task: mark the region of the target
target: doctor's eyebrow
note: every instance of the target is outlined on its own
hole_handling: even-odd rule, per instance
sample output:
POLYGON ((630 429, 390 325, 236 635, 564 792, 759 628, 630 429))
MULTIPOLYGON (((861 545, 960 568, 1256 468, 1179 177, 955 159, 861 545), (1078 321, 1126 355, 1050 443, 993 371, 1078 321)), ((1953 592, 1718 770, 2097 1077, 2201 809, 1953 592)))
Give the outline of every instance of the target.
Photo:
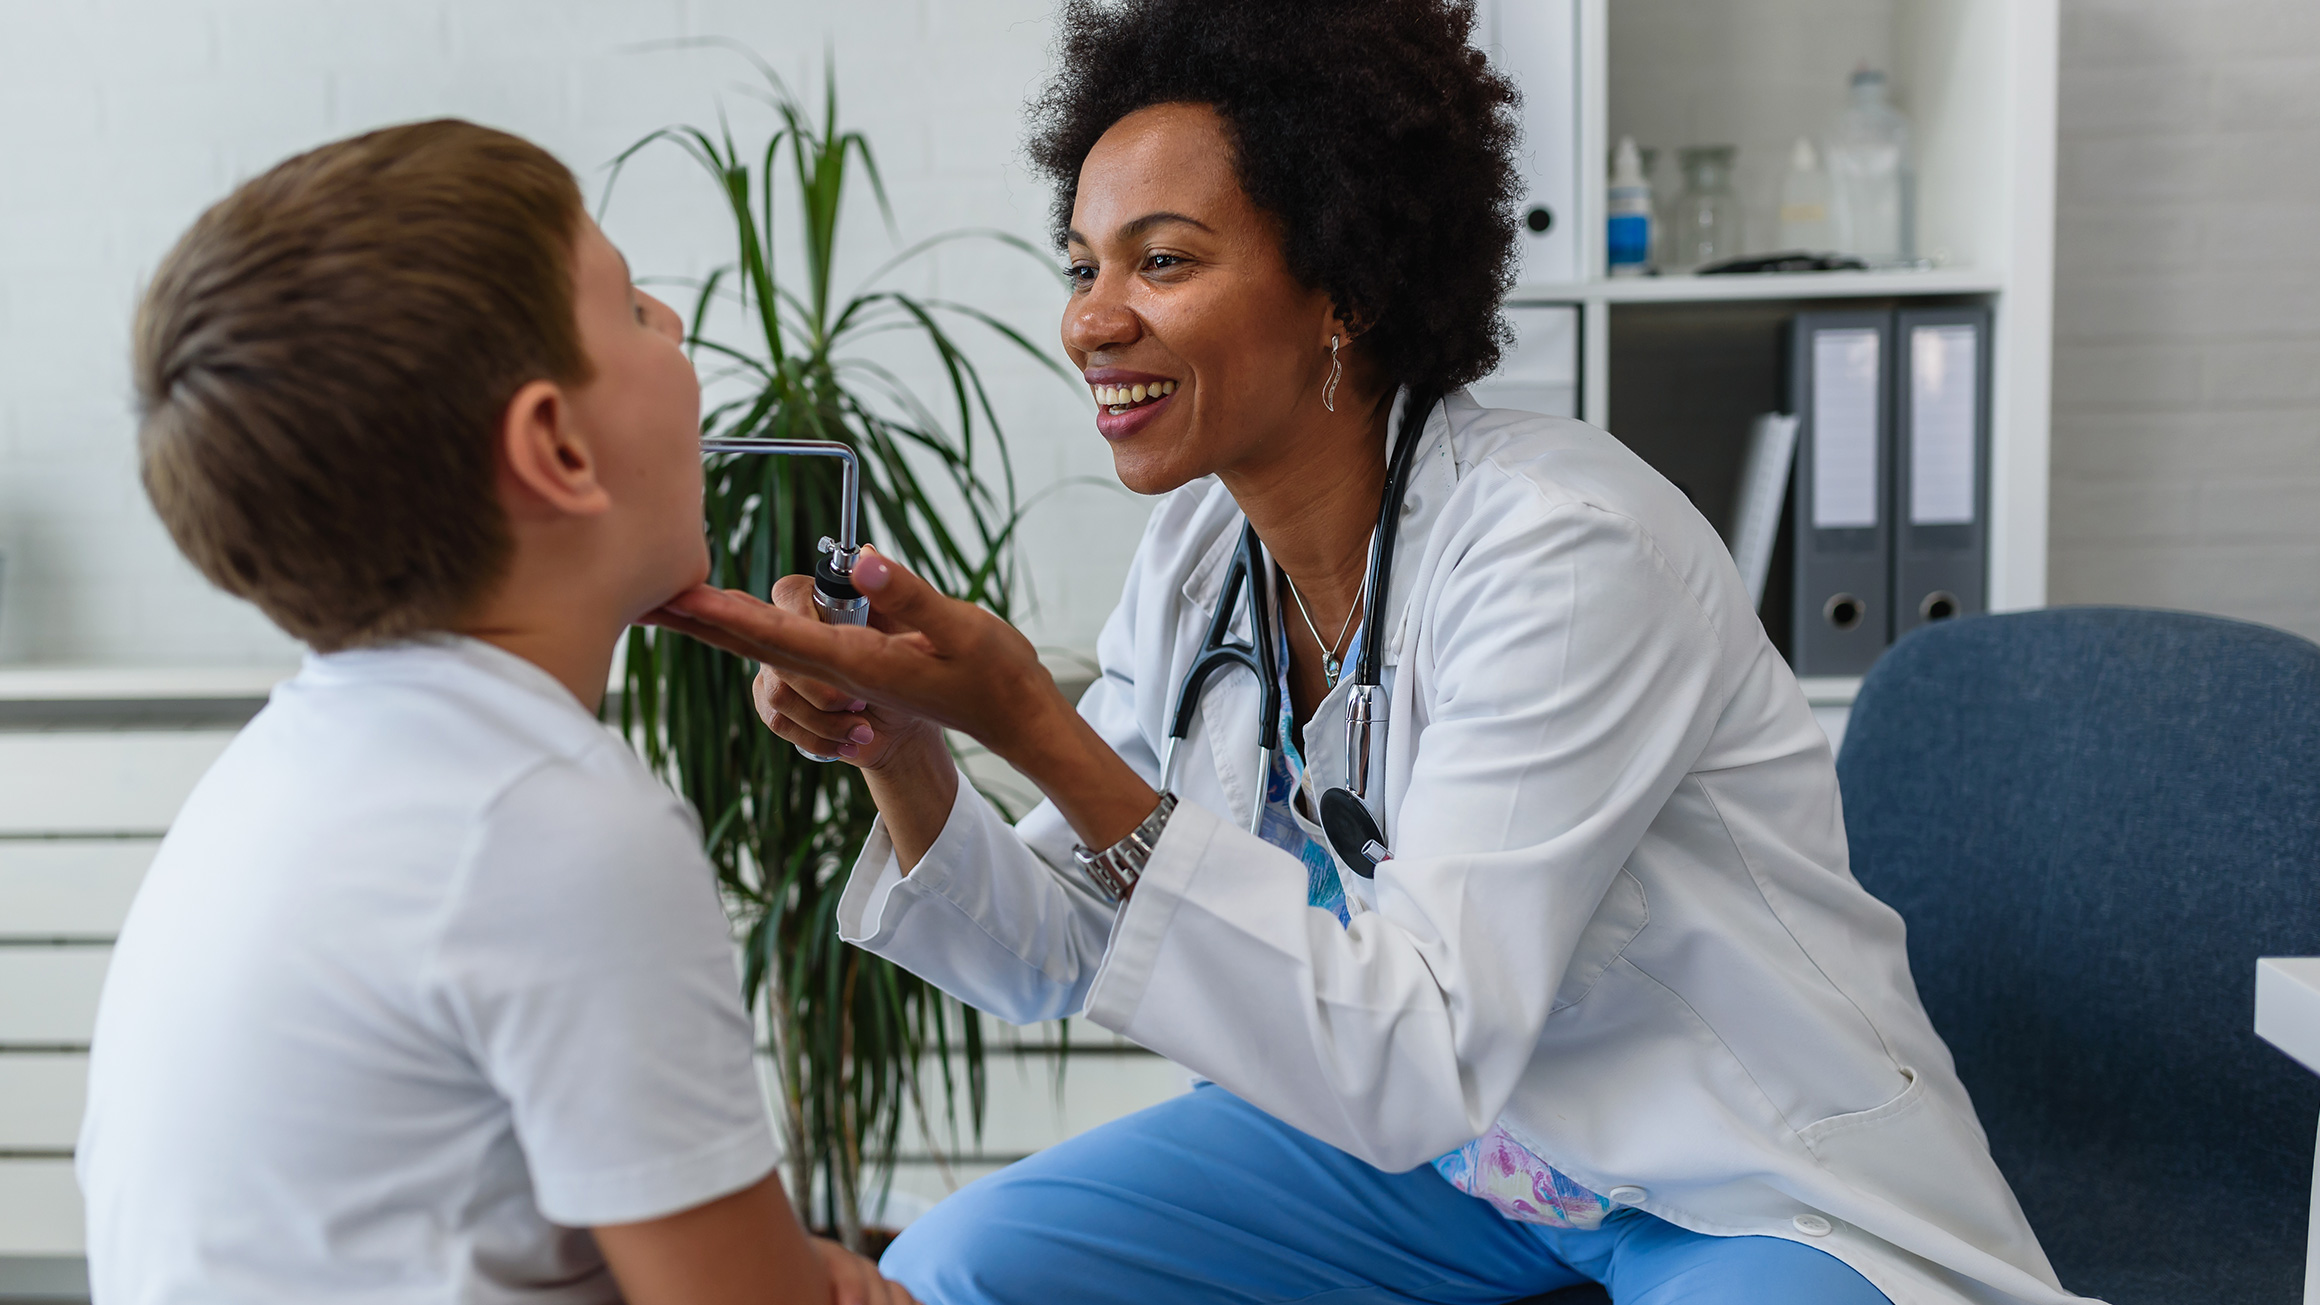
MULTIPOLYGON (((1171 223, 1184 224, 1214 235, 1213 228, 1187 215, 1169 211, 1161 211, 1143 215, 1122 224, 1118 230, 1119 237, 1126 239, 1133 239, 1144 235, 1154 227, 1171 223)), ((1085 245, 1093 243, 1075 228, 1065 232, 1067 242, 1085 245)))

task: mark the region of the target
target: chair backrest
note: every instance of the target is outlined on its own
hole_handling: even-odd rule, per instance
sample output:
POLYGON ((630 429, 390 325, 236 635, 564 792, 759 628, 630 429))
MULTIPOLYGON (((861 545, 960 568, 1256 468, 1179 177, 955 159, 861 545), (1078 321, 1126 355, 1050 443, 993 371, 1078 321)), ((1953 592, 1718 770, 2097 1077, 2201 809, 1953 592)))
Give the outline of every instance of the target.
POLYGON ((1838 761, 1854 873, 1906 919, 1913 976, 1932 1019, 1949 1044, 2003 1167, 2067 1286, 2121 1303, 2144 1299, 2293 1300, 2301 1274, 2320 1082, 2252 1034, 2254 968, 2259 955, 2320 955, 2320 646, 2268 627, 2182 613, 2110 608, 2067 608, 1939 623, 1900 640, 1863 682, 1838 761))

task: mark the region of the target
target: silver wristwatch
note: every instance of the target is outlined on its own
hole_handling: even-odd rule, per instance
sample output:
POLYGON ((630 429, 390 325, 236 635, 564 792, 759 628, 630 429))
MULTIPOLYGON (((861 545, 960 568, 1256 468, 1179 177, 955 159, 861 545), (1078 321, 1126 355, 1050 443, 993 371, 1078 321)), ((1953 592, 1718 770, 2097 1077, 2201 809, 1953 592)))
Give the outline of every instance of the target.
POLYGON ((1080 867, 1099 892, 1115 903, 1125 900, 1135 887, 1178 801, 1172 792, 1162 791, 1156 808, 1132 832, 1099 853, 1083 845, 1074 845, 1074 856, 1080 867))

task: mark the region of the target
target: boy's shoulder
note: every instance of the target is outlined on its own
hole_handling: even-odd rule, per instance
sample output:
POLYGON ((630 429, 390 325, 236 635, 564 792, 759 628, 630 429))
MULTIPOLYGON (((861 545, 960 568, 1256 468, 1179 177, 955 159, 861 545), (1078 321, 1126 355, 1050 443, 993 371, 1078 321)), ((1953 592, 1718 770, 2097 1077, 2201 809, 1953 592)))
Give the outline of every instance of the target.
POLYGON ((505 787, 544 765, 571 767, 651 798, 672 796, 650 778, 630 749, 547 672, 511 653, 474 639, 447 636, 309 658, 300 674, 280 687, 248 732, 257 748, 289 763, 374 772, 390 792, 443 791, 485 808, 505 787))
POLYGON ((306 861, 321 853, 350 871, 358 863, 431 864, 447 870, 487 831, 551 811, 566 831, 695 828, 688 808, 647 771, 631 749, 546 672, 519 657, 477 640, 446 637, 309 658, 301 673, 281 686, 196 789, 171 834, 177 848, 261 863, 306 861))

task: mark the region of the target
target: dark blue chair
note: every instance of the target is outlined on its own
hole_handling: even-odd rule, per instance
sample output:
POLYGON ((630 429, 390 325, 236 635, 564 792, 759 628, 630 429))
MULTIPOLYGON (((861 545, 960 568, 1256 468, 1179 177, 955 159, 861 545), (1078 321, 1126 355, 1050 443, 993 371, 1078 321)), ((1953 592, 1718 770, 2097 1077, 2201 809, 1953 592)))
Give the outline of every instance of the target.
POLYGON ((2111 608, 2067 608, 1938 623, 1903 638, 1868 675, 1853 708, 1838 764, 1854 873, 1907 920, 1911 968, 1928 1012, 1952 1050, 2003 1168, 2067 1288, 2121 1305, 2290 1305, 2300 1299, 2320 1081, 2252 1033, 2254 962, 2262 955, 2320 955, 2320 646, 2271 628, 2197 615, 2111 608))

